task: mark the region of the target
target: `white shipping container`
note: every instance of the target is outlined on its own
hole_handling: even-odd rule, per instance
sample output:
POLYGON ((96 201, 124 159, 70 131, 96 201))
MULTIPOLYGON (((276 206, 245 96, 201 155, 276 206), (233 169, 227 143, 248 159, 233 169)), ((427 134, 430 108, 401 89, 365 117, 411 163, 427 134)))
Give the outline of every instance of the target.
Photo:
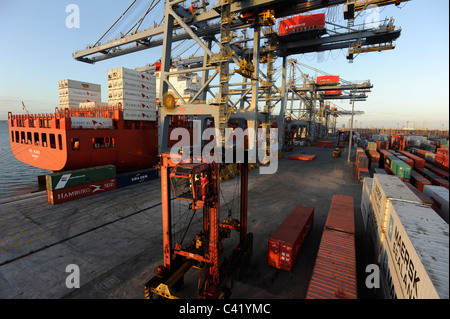
POLYGON ((74 80, 67 79, 58 82, 59 89, 67 88, 84 89, 94 91, 101 92, 101 85, 87 82, 78 81, 74 80))
POLYGON ((124 111, 125 110, 133 110, 140 111, 155 112, 156 114, 156 107, 155 103, 144 102, 142 101, 137 101, 126 99, 113 99, 108 101, 112 104, 116 106, 119 102, 122 106, 124 111))
POLYGON ((425 160, 429 161, 433 163, 435 162, 435 160, 436 154, 429 152, 430 153, 425 153, 425 160))
POLYGON ((71 117, 71 124, 72 128, 94 129, 113 129, 113 122, 111 118, 98 118, 78 117, 71 117))
POLYGON ((393 283, 400 286, 395 288, 398 298, 430 299, 442 298, 449 299, 449 225, 443 221, 430 207, 419 204, 395 200, 391 200, 388 204, 388 227, 385 238, 386 243, 384 246, 391 256, 392 262, 389 266, 393 278, 398 277, 393 283))
POLYGON ((100 98, 101 96, 101 92, 97 91, 69 88, 62 88, 64 89, 59 89, 59 96, 66 96, 81 97, 85 97, 100 98))
POLYGON ((156 81, 140 81, 128 79, 116 79, 114 80, 108 80, 107 83, 108 87, 108 91, 111 89, 117 89, 121 88, 131 90, 156 94, 156 81))
POLYGON ((434 201, 435 210, 439 215, 441 217, 449 224, 449 190, 445 187, 433 185, 425 185, 423 191, 424 194, 434 201))
POLYGON ((154 76, 146 72, 141 72, 134 70, 122 67, 120 68, 119 68, 108 70, 107 75, 108 80, 112 80, 122 78, 135 80, 144 81, 151 81, 154 76))
POLYGON ((111 89, 113 90, 108 90, 108 100, 112 100, 123 99, 131 100, 155 104, 156 102, 156 95, 152 95, 147 92, 136 91, 132 90, 118 89, 111 89))
POLYGON ((370 150, 375 151, 377 150, 377 146, 376 142, 368 142, 367 145, 369 152, 370 150))
POLYGON ((153 113, 144 111, 127 110, 123 110, 123 119, 126 120, 132 120, 151 121, 156 121, 156 112, 153 113))
POLYGON ((376 263, 380 264, 381 260, 380 259, 383 246, 384 232, 382 232, 381 228, 378 223, 374 215, 372 209, 372 213, 368 215, 368 220, 367 235, 369 243, 369 253, 376 263))
POLYGON ((386 227, 386 213, 387 203, 392 199, 396 199, 420 203, 421 201, 415 193, 411 190, 395 175, 375 174, 373 178, 372 195, 372 204, 375 216, 383 231, 386 227))
POLYGON ((78 107, 81 108, 88 108, 103 107, 108 106, 108 103, 100 102, 85 102, 83 103, 79 103, 78 107))
POLYGON ((367 232, 367 228, 368 218, 369 214, 373 214, 373 211, 371 203, 371 196, 372 190, 373 178, 366 177, 363 181, 362 193, 361 200, 361 211, 363 222, 364 227, 367 232))
POLYGON ((398 282, 398 277, 395 273, 393 277, 390 269, 394 269, 393 260, 392 256, 390 254, 386 249, 386 247, 382 247, 381 252, 380 267, 381 273, 380 283, 382 295, 383 299, 397 299, 398 297, 396 290, 400 290, 400 286, 398 282))
POLYGON ((62 104, 66 104, 75 103, 80 104, 78 103, 92 102, 96 102, 101 103, 101 97, 92 98, 84 97, 86 98, 81 97, 67 96, 60 96, 59 99, 59 103, 62 104))
POLYGON ((60 103, 59 108, 61 109, 65 109, 67 108, 72 109, 79 108, 79 103, 60 103))

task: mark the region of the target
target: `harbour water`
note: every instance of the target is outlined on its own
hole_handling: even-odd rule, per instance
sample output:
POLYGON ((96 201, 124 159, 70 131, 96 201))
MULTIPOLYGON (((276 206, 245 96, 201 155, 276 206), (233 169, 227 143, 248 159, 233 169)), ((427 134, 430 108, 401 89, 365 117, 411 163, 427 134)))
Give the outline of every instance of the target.
POLYGON ((37 177, 38 175, 47 174, 50 172, 49 171, 29 166, 17 160, 11 151, 9 139, 8 126, 7 121, 0 121, 0 200, 10 197, 26 194, 33 192, 39 191, 39 187, 37 177))

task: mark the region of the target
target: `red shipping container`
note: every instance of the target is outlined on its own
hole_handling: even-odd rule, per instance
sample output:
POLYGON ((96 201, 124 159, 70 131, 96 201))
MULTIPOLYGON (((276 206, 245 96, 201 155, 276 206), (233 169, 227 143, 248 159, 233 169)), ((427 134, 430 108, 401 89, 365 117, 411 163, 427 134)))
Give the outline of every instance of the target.
POLYGON ((380 153, 377 151, 369 150, 371 151, 368 151, 371 161, 375 163, 378 163, 380 159, 380 153))
POLYGON ((443 155, 448 157, 449 155, 449 149, 439 148, 436 149, 436 154, 443 154, 443 155))
POLYGON ((338 195, 333 195, 332 201, 320 244, 307 293, 306 299, 357 299, 357 294, 356 261, 355 252, 354 221, 354 205, 352 196, 338 195))
POLYGON ((326 228, 337 230, 350 233, 354 233, 354 205, 352 196, 340 195, 335 194, 332 199, 325 227, 326 228))
POLYGON ((283 222, 271 236, 268 242, 268 265, 282 270, 291 271, 297 259, 306 237, 309 233, 312 227, 314 218, 314 208, 297 205, 283 222))
POLYGON ((368 157, 364 154, 357 154, 356 165, 357 163, 357 168, 368 168, 369 166, 369 161, 368 157))
POLYGON ((329 91, 324 91, 324 94, 327 95, 340 95, 342 94, 342 90, 327 90, 329 91))
POLYGON ((326 229, 324 229, 307 292, 306 299, 357 299, 357 286, 356 269, 355 246, 354 234, 326 229))
POLYGON ((315 144, 315 146, 322 147, 334 147, 334 142, 332 141, 317 141, 315 144))
POLYGON ((429 170, 433 172, 443 178, 448 180, 449 178, 449 172, 447 171, 430 164, 426 164, 425 167, 429 170))
POLYGON ((401 156, 403 157, 397 157, 407 164, 412 168, 414 168, 414 160, 405 156, 401 156))
POLYGON ((402 182, 412 190, 414 192, 421 201, 421 203, 432 208, 433 208, 434 202, 429 197, 422 193, 422 191, 421 191, 415 187, 410 183, 405 181, 402 182))
POLYGON ((432 182, 433 185, 441 186, 446 188, 449 189, 449 181, 446 180, 442 178, 435 178, 437 179, 433 179, 432 182))
POLYGON ((435 162, 434 165, 439 168, 445 170, 449 170, 449 161, 448 159, 441 162, 435 162))
POLYGON ((423 192, 424 186, 427 185, 431 185, 431 182, 426 178, 417 172, 415 171, 411 171, 410 180, 411 184, 415 186, 419 191, 423 192))
POLYGON ((289 159, 296 160, 307 161, 311 161, 315 159, 316 157, 316 155, 304 154, 296 154, 289 156, 289 159))
POLYGON ((325 28, 325 14, 312 14, 308 15, 300 15, 285 19, 280 21, 279 28, 279 36, 286 35, 292 33, 305 31, 313 29, 321 29, 325 28))
POLYGON ((64 189, 55 190, 47 189, 47 196, 48 202, 54 205, 60 203, 76 199, 111 190, 116 189, 117 183, 116 178, 103 181, 95 182, 87 184, 72 187, 64 189))
POLYGON ((414 168, 419 169, 423 169, 425 166, 425 159, 410 153, 410 152, 399 150, 398 152, 414 161, 414 168))
POLYGON ((375 141, 377 145, 377 149, 381 149, 382 147, 382 141, 375 141))
POLYGON ((417 151, 416 149, 416 153, 419 157, 424 158, 425 158, 425 154, 427 153, 431 153, 428 151, 418 149, 417 151))
POLYGON ((325 75, 327 76, 317 76, 316 81, 317 84, 339 84, 339 76, 325 75))

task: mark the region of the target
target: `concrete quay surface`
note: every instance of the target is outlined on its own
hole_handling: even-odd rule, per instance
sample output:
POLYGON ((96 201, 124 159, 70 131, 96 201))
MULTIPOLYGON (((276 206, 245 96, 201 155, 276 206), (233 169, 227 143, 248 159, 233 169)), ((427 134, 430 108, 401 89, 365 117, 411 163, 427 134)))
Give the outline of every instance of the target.
MULTIPOLYGON (((144 299, 144 285, 155 273, 163 258, 160 186, 160 179, 151 181, 55 205, 48 204, 45 191, 0 201, 0 298, 25 299, 58 299, 62 298, 103 299, 113 298, 128 299, 144 299), (66 281, 71 274, 67 269, 68 265, 77 265, 80 271, 80 288, 67 288, 66 281)), ((332 158, 333 148, 296 146, 293 152, 286 153, 278 162, 278 171, 274 174, 262 175, 257 168, 249 172, 248 211, 248 231, 253 233, 253 252, 248 268, 242 271, 240 280, 234 281, 231 299, 300 299, 305 298, 312 270, 333 194, 354 196, 355 236, 359 298, 374 298, 374 294, 364 286, 365 268, 368 263, 365 236, 360 210, 361 188, 353 164, 347 162, 347 154, 344 150, 340 158, 332 158), (268 239, 297 204, 315 207, 314 224, 291 273, 276 269, 267 265, 268 239), (312 161, 289 160, 289 155, 301 152, 318 156, 312 161)), ((239 215, 238 206, 239 177, 221 182, 221 219, 239 215)), ((180 293, 181 297, 195 298, 199 270, 192 269, 185 275, 185 284, 180 293)), ((192 216, 182 204, 173 203, 173 220, 180 220, 180 225, 192 216)), ((236 237, 224 240, 225 253, 235 247, 236 237)), ((192 227, 200 225, 201 218, 192 218, 192 227)), ((180 227, 174 230, 174 236, 184 233, 180 227)))

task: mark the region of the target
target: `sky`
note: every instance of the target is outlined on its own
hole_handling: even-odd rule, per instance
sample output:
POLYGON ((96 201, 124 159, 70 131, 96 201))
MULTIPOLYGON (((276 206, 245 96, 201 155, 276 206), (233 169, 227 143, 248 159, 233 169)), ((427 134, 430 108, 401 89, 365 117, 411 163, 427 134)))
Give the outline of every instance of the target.
MULTIPOLYGON (((95 43, 129 5, 132 1, 84 0, 48 0, 44 1, 0 0, 0 32, 2 39, 0 43, 0 120, 7 119, 7 112, 22 114, 22 100, 31 113, 52 113, 58 105, 58 81, 65 79, 81 80, 102 85, 102 100, 107 102, 107 70, 120 67, 135 68, 157 61, 161 57, 162 47, 155 48, 91 64, 82 63, 73 59, 72 53, 95 43), (78 28, 68 28, 65 21, 71 13, 65 9, 71 4, 76 4, 79 9, 80 24, 78 28)), ((300 62, 350 81, 370 80, 373 85, 372 92, 368 93, 367 101, 355 103, 355 110, 364 111, 364 115, 355 116, 356 127, 413 127, 414 123, 421 129, 425 124, 428 129, 449 129, 449 2, 444 0, 412 0, 397 7, 393 5, 382 8, 379 13, 381 19, 394 17, 396 26, 402 28, 401 36, 395 41, 396 49, 388 51, 360 54, 350 64, 346 59, 346 50, 337 50, 319 54, 315 53, 290 56, 300 62)), ((341 12, 334 11, 334 23, 345 25, 341 12)), ((347 101, 333 101, 345 110, 351 110, 351 104, 347 101)), ((338 120, 338 127, 344 124, 348 127, 349 117, 341 116, 338 120)), ((162 9, 155 11, 155 20, 159 20, 163 13, 162 9)), ((364 20, 368 16, 361 16, 358 20, 364 20)), ((311 70, 310 75, 316 75, 311 70)))

